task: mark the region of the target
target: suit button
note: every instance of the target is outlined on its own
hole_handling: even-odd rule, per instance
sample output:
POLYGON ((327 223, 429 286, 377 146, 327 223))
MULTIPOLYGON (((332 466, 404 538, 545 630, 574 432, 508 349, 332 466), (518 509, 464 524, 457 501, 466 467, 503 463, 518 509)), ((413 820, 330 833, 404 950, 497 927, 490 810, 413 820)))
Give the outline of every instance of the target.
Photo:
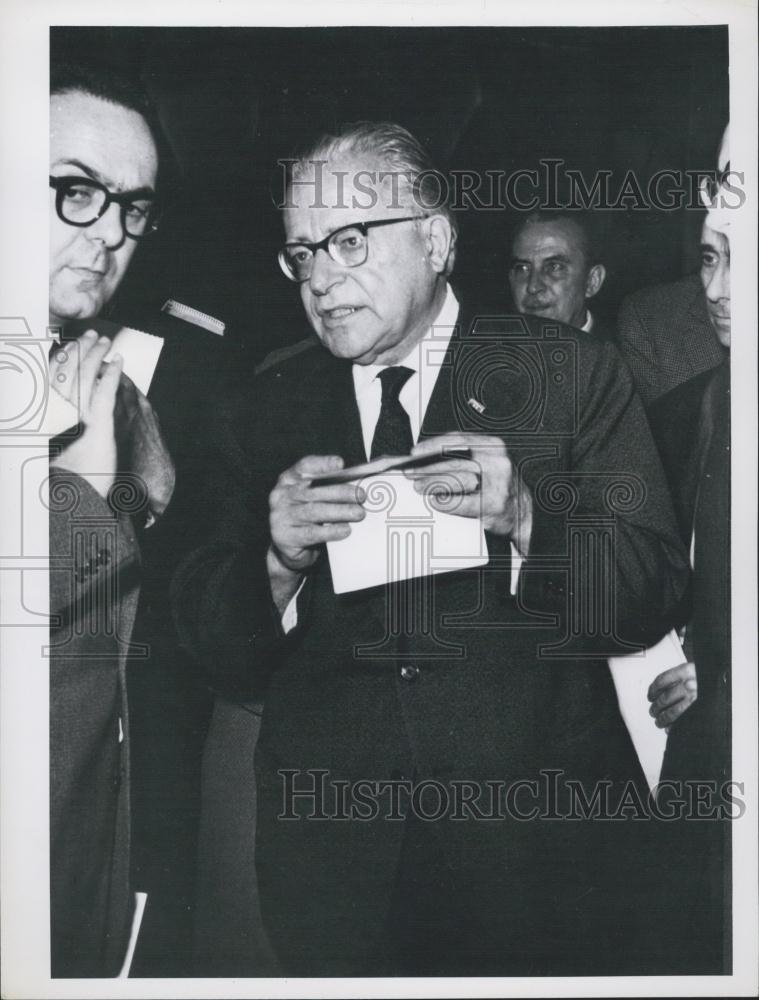
POLYGON ((418 678, 420 670, 416 665, 406 664, 401 667, 400 671, 400 675, 402 679, 408 682, 413 682, 418 678))

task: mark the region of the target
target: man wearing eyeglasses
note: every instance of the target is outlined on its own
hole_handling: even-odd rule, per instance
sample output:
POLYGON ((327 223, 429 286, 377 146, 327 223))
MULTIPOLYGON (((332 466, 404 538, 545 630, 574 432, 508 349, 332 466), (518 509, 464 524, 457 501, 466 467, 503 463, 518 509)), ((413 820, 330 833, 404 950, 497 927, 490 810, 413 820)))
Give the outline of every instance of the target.
POLYGON ((141 238, 152 230, 159 156, 142 97, 124 80, 74 67, 55 66, 50 99, 50 252, 49 297, 50 325, 63 336, 49 359, 53 407, 71 404, 72 423, 51 442, 50 467, 51 633, 50 763, 51 972, 53 977, 117 976, 124 960, 132 917, 133 896, 130 888, 129 739, 125 666, 138 601, 141 559, 138 533, 148 519, 162 515, 174 488, 174 468, 150 402, 123 373, 119 355, 107 360, 112 342, 87 326, 99 317, 120 285, 141 238))
MULTIPOLYGON (((298 290, 315 338, 310 347, 280 354, 265 364, 242 410, 228 410, 226 471, 215 484, 208 516, 217 519, 217 536, 187 559, 174 579, 175 611, 184 640, 207 665, 226 717, 229 804, 217 844, 227 883, 217 895, 251 884, 249 818, 253 780, 248 734, 258 725, 254 698, 263 695, 264 707, 255 760, 257 787, 256 864, 264 924, 286 975, 488 975, 628 971, 635 948, 625 936, 636 901, 609 882, 627 870, 618 824, 548 822, 539 789, 541 769, 558 769, 593 795, 593 782, 643 781, 602 657, 621 642, 648 642, 662 635, 683 586, 686 560, 642 410, 610 344, 562 326, 563 339, 544 345, 538 321, 520 317, 482 317, 458 300, 447 280, 454 263, 456 223, 426 154, 415 138, 398 125, 367 123, 324 138, 290 166, 280 266, 298 290), (409 476, 433 508, 480 520, 485 533, 488 565, 337 593, 324 544, 346 539, 366 516, 367 491, 337 475, 340 469, 381 455, 424 459, 409 476), (569 580, 567 510, 575 505, 600 532, 611 513, 603 498, 615 478, 629 476, 636 502, 614 506, 616 561, 604 595, 617 603, 612 635, 570 622, 569 597, 594 603, 584 569, 569 580), (509 805, 488 803, 489 781, 513 789, 509 805), (454 796, 465 788, 478 802, 455 812, 454 796), (575 350, 583 354, 571 371, 561 367, 575 350), (567 488, 566 505, 553 492, 561 482, 567 488), (449 806, 432 819, 443 794, 449 806), (429 798, 413 794, 426 781, 429 798)), ((226 926, 221 937, 239 941, 241 926, 226 926)), ((236 911, 254 915, 254 900, 245 900, 236 911)), ((359 548, 352 556, 357 566, 370 557, 359 548)))

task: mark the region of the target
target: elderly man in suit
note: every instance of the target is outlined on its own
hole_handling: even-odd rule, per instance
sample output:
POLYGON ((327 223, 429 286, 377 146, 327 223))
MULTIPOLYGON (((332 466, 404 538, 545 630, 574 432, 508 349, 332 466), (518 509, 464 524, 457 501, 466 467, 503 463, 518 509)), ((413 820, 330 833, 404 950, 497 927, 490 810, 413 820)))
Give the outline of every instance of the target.
POLYGON ((51 441, 50 472, 51 628, 50 710, 50 825, 52 973, 53 977, 114 976, 123 964, 130 927, 133 896, 129 876, 129 731, 124 672, 137 606, 140 571, 139 530, 166 509, 174 487, 174 469, 150 403, 123 373, 119 354, 106 361, 112 342, 91 328, 68 340, 72 325, 95 321, 119 287, 141 238, 150 232, 155 213, 158 154, 147 106, 131 84, 116 77, 58 65, 52 73, 50 107, 50 324, 64 336, 50 358, 50 387, 72 405, 72 426, 51 441))
MULTIPOLYGON (((323 138, 292 165, 283 211, 286 237, 279 264, 298 289, 315 337, 310 347, 271 360, 240 407, 232 406, 218 440, 226 442, 206 513, 216 530, 175 576, 174 605, 185 642, 206 662, 214 685, 239 719, 227 751, 237 782, 229 795, 235 811, 247 816, 253 773, 240 780, 239 727, 257 725, 256 699, 264 697, 263 723, 255 755, 258 806, 256 861, 264 922, 284 973, 298 975, 530 973, 609 969, 630 950, 628 911, 637 901, 613 882, 628 865, 618 824, 549 822, 547 815, 568 801, 570 778, 589 796, 644 780, 618 709, 604 658, 612 650, 655 641, 665 631, 683 588, 685 564, 664 482, 639 402, 612 346, 568 327, 546 343, 539 323, 522 316, 475 322, 476 312, 459 304, 449 284, 456 227, 421 145, 399 125, 366 123, 323 138), (434 510, 481 522, 487 564, 337 594, 324 545, 344 541, 366 516, 367 489, 338 475, 343 467, 376 456, 410 454, 419 460, 408 476, 434 510), (473 806, 433 817, 436 795, 450 803, 464 787, 473 806), (558 782, 547 802, 540 796, 546 780, 558 782), (593 555, 610 545, 614 555, 598 564, 593 555)), ((237 828, 240 850, 225 862, 231 874, 252 831, 237 828)))

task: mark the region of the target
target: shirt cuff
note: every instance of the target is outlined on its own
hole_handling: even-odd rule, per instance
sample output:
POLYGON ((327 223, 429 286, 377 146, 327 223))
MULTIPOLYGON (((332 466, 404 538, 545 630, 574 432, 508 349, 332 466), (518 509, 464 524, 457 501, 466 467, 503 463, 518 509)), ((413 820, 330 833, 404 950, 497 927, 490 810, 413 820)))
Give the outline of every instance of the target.
POLYGON ((306 581, 305 575, 302 581, 296 592, 290 600, 283 613, 281 619, 282 630, 286 635, 298 625, 297 601, 300 594, 306 581))
POLYGON ((511 558, 510 591, 511 596, 515 596, 517 592, 518 581, 521 568, 524 558, 516 547, 513 542, 510 543, 511 551, 511 558))

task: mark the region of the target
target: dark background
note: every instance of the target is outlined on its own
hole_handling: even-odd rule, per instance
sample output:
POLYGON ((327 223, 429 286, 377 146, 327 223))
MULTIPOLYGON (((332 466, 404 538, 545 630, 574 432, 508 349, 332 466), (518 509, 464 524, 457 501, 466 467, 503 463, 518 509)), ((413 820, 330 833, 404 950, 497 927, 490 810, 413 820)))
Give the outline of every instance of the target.
MULTIPOLYGON (((178 166, 161 228, 141 250, 111 310, 118 319, 144 326, 170 296, 225 320, 230 341, 253 363, 269 350, 304 336, 298 291, 282 277, 275 259, 282 228, 270 194, 280 174, 275 162, 311 136, 347 120, 383 119, 401 122, 427 145, 440 169, 498 170, 535 169, 541 158, 554 157, 582 170, 588 184, 596 170, 613 170, 615 191, 628 169, 644 184, 657 169, 714 169, 716 150, 729 113, 727 27, 652 28, 52 28, 51 54, 107 62, 140 75, 156 104, 178 166)), ((645 285, 672 280, 696 268, 700 212, 650 210, 607 213, 609 278, 597 304, 612 322, 623 295, 645 285)), ((508 211, 470 212, 461 213, 462 234, 455 278, 461 289, 489 302, 507 301, 508 211)))

